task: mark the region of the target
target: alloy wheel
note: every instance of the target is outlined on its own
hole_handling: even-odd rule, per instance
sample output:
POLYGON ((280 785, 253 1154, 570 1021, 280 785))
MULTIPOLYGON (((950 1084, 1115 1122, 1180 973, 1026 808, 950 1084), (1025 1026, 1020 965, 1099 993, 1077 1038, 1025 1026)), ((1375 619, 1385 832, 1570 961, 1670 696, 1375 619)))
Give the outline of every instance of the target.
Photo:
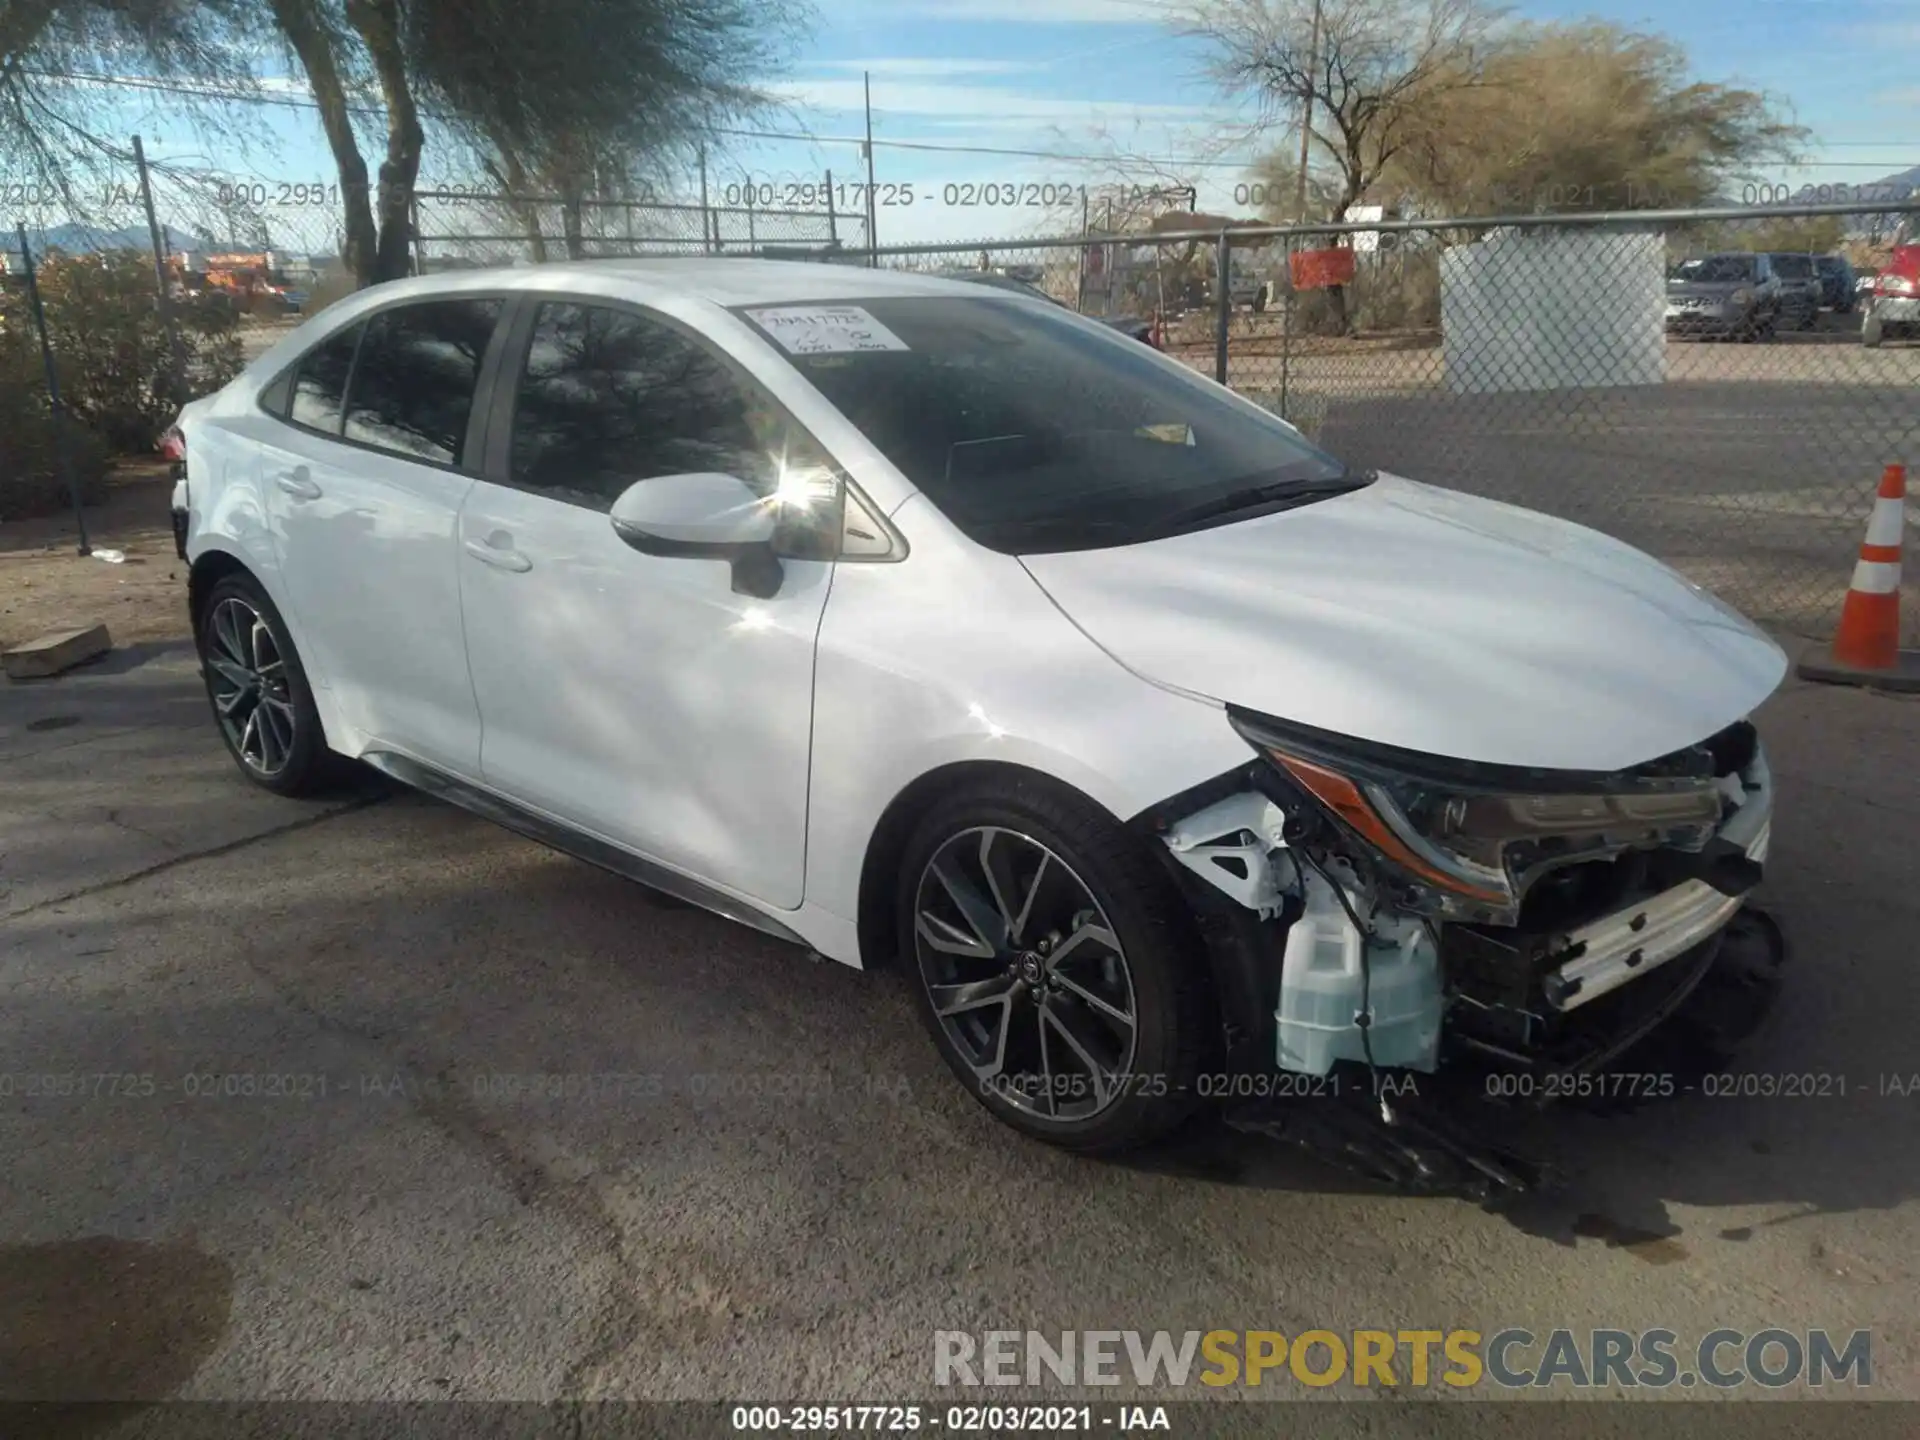
POLYGON ((291 758, 296 736, 296 719, 286 664, 269 625, 259 611, 242 599, 229 595, 218 600, 208 618, 205 654, 209 688, 219 723, 232 749, 249 770, 266 779, 283 772, 291 758))
POLYGON ((1023 1111, 1050 1121, 1083 1121, 1099 1114, 1127 1093, 1136 1046, 1135 988, 1123 946, 1091 889, 1058 854, 1028 835, 992 825, 960 830, 939 846, 922 870, 914 895, 914 943, 923 984, 941 1028, 985 1089, 1023 1111))

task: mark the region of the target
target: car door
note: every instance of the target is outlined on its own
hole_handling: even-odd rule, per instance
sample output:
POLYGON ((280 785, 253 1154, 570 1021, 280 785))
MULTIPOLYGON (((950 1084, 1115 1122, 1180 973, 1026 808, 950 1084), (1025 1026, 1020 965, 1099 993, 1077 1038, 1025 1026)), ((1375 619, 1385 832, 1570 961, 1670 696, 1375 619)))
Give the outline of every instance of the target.
POLYGON ((468 496, 458 524, 468 661, 482 721, 481 767, 488 788, 584 832, 697 878, 781 908, 802 900, 815 643, 833 569, 843 481, 816 443, 743 369, 681 323, 635 305, 541 297, 526 300, 510 339, 485 474, 468 496), (731 565, 720 560, 642 554, 616 535, 608 510, 629 484, 702 471, 736 475, 781 512, 782 577, 768 599, 736 592, 731 565), (793 476, 812 477, 810 493, 798 499, 793 476))
MULTIPOLYGON (((332 737, 337 747, 397 750, 464 775, 478 776, 480 730, 462 637, 455 527, 459 509, 474 481, 466 466, 475 392, 504 300, 486 297, 445 297, 394 306, 328 338, 300 361, 290 383, 284 421, 262 446, 262 476, 282 574, 318 682, 327 686, 338 719, 351 733, 332 737)), ((475 433, 472 458, 478 457, 483 426, 475 433)))

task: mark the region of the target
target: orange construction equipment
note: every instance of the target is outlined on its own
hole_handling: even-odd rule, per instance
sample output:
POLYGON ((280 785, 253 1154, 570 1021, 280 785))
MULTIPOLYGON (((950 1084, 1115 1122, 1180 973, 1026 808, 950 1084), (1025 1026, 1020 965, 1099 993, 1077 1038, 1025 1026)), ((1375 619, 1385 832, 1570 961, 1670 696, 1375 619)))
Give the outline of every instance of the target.
POLYGON ((1796 669, 1801 678, 1897 691, 1920 691, 1920 651, 1899 648, 1901 569, 1901 549, 1904 531, 1905 471, 1897 462, 1885 468, 1832 647, 1827 654, 1802 660, 1796 669))

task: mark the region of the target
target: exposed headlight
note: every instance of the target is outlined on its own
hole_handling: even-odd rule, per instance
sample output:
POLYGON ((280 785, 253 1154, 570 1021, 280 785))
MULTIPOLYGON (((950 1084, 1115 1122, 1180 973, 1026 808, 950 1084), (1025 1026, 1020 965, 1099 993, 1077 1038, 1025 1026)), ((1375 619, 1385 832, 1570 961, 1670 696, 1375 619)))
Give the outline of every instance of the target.
POLYGON ((1729 303, 1743 308, 1752 302, 1753 296, 1752 290, 1742 286, 1729 296, 1729 303))
POLYGON ((1620 774, 1529 770, 1430 757, 1328 735, 1229 709, 1236 730, 1337 821, 1404 876, 1434 912, 1446 916, 1512 924, 1531 876, 1555 863, 1637 846, 1704 845, 1721 821, 1723 804, 1709 758, 1620 774))

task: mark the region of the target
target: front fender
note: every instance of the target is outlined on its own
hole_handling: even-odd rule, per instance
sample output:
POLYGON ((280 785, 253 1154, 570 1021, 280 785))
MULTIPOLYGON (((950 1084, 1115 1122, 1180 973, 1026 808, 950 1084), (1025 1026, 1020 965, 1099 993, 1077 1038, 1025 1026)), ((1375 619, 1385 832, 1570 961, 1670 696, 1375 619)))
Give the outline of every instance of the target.
POLYGON ((851 920, 858 916, 861 876, 869 842, 893 802, 924 776, 959 763, 984 762, 1023 767, 1067 784, 1121 820, 1247 760, 1251 754, 1217 705, 1151 685, 1112 659, 1067 620, 1013 557, 918 541, 909 559, 897 565, 839 566, 821 626, 816 674, 808 833, 806 900, 851 920))

